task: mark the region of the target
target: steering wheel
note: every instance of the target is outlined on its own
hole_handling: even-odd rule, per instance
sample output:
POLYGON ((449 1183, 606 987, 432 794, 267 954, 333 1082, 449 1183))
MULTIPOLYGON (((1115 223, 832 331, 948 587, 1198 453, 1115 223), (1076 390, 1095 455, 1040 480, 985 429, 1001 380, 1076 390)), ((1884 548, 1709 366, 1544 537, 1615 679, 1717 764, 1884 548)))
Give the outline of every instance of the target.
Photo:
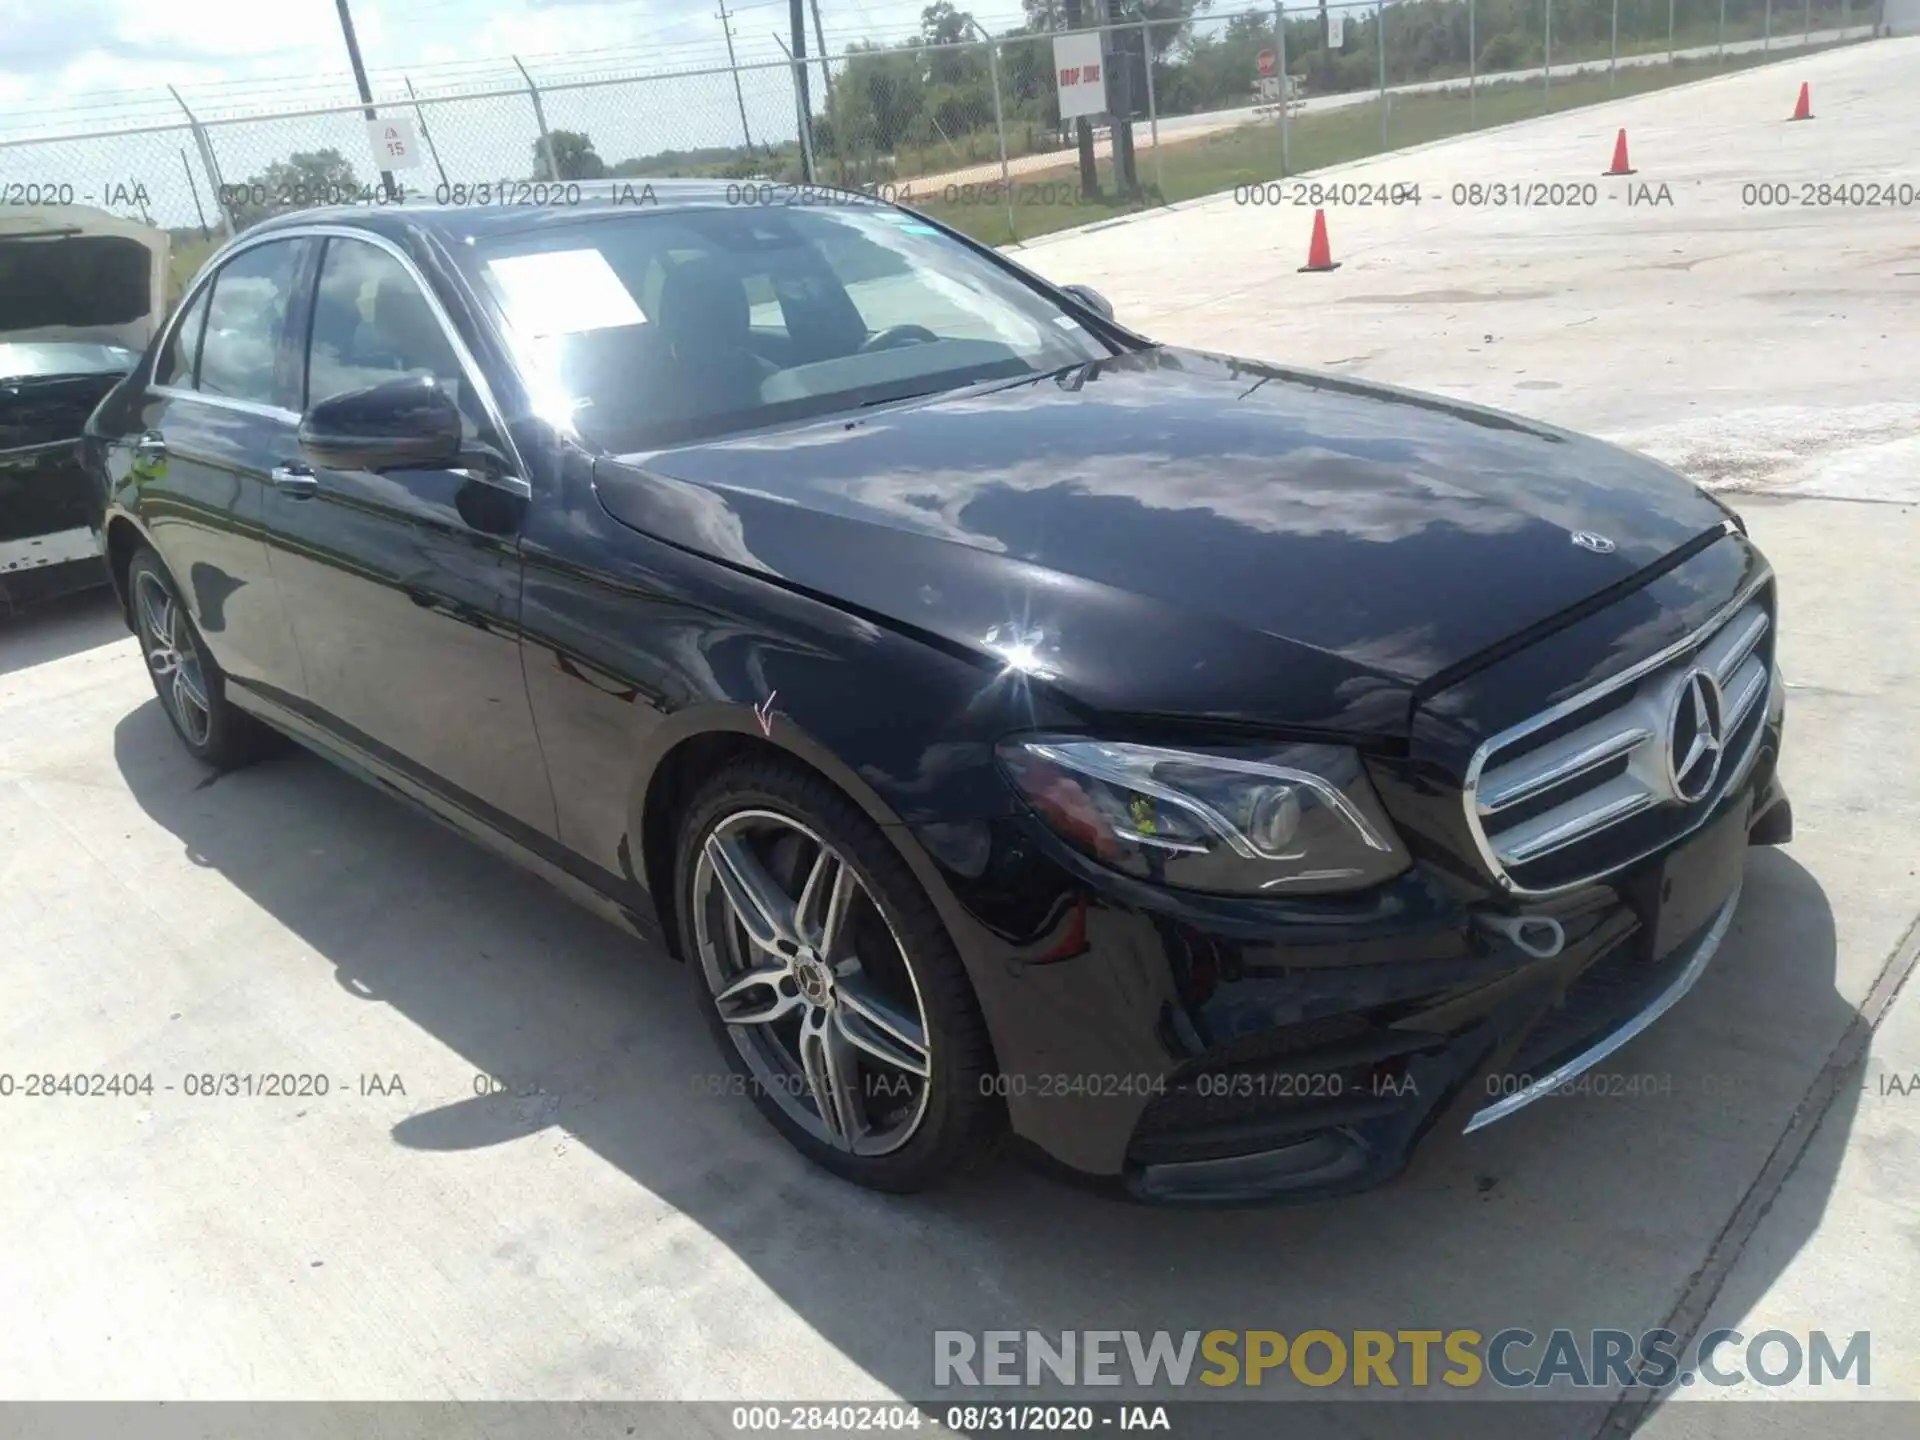
POLYGON ((889 327, 873 335, 860 346, 858 353, 864 354, 894 348, 902 344, 915 343, 937 343, 940 337, 922 324, 903 324, 889 327))

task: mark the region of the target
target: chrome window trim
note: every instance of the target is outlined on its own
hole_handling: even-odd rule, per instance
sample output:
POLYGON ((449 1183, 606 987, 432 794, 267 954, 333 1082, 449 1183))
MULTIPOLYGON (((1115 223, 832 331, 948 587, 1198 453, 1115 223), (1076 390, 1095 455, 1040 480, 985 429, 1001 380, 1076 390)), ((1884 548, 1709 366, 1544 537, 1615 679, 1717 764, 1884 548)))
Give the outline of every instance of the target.
POLYGON ((1461 1133, 1469 1134, 1539 1100, 1618 1051, 1657 1021, 1692 989, 1720 947, 1737 909, 1742 887, 1736 886, 1696 945, 1680 974, 1649 1004, 1583 1052, 1518 1091, 1476 1111, 1461 1133))
POLYGON ((174 386, 148 385, 148 393, 174 400, 195 402, 215 408, 296 424, 301 420, 298 412, 268 404, 194 390, 184 390, 174 386))
MULTIPOLYGON (((1514 880, 1493 850, 1479 812, 1479 781, 1489 759, 1495 753, 1706 645, 1775 575, 1764 562, 1735 595, 1700 626, 1686 636, 1623 671, 1482 742, 1469 761, 1463 786, 1463 802, 1468 829, 1481 863, 1503 893, 1515 897, 1538 898, 1570 893, 1618 873, 1696 832, 1718 805, 1701 806, 1693 823, 1659 843, 1613 865, 1568 884, 1530 890, 1514 880)), ((1765 732, 1764 716, 1720 791, 1724 795, 1745 781, 1765 732)), ((1725 534, 1737 533, 1731 522, 1723 523, 1725 534)))
MULTIPOLYGON (((283 227, 236 237, 207 261, 168 321, 153 355, 163 355, 191 306, 226 263, 245 250, 276 241, 304 238, 353 240, 373 245, 395 259, 419 290, 453 352, 466 383, 472 386, 513 467, 513 474, 498 476, 469 472, 475 480, 527 500, 533 497, 526 464, 507 426, 492 389, 473 354, 459 334, 435 290, 412 259, 393 241, 371 232, 335 223, 313 223, 283 227)), ((297 424, 301 415, 280 408, 149 383, 147 391, 174 399, 196 401, 274 418, 290 417, 297 424)))

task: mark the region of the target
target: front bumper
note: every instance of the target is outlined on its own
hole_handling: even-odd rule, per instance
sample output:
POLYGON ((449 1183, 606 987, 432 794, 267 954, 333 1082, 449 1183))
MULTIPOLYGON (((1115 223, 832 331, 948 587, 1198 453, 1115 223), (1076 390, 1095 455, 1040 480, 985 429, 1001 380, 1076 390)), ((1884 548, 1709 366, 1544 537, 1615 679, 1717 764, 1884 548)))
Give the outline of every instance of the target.
POLYGON ((1655 942, 1641 894, 1682 845, 1552 903, 1565 943, 1550 959, 1531 954, 1481 922, 1498 904, 1421 865, 1380 891, 1318 903, 1244 903, 1168 895, 1095 869, 1010 821, 995 848, 1014 850, 1000 875, 1021 874, 1030 914, 1045 900, 1045 922, 1018 925, 1009 888, 955 880, 955 897, 970 921, 958 933, 999 1051, 998 1089, 1015 1133, 1046 1168, 1126 1198, 1162 1204, 1242 1205, 1313 1199, 1371 1188, 1396 1176, 1434 1129, 1475 1131, 1562 1089, 1644 1031, 1688 992, 1717 953, 1736 909, 1744 861, 1734 842, 1777 844, 1791 836, 1791 809, 1775 775, 1782 719, 1774 710, 1749 773, 1693 834, 1721 833, 1733 864, 1688 876, 1697 923, 1655 942))

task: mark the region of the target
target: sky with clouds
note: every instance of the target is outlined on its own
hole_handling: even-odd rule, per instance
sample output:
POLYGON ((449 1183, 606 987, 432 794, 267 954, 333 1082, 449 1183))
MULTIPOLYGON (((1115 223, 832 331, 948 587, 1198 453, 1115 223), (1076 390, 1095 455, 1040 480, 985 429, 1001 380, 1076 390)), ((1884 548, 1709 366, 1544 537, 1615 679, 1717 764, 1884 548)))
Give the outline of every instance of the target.
MULTIPOLYGON (((0 135, 94 128, 166 116, 168 83, 175 85, 193 102, 222 110, 347 100, 354 96, 334 0, 191 0, 169 5, 143 0, 0 0, 0 135)), ((354 23, 376 91, 399 87, 402 73, 423 90, 440 85, 497 83, 513 73, 508 56, 521 56, 535 73, 578 73, 594 52, 609 51, 607 68, 643 72, 726 64, 725 38, 715 0, 351 0, 354 23)), ((922 0, 819 0, 830 51, 862 38, 902 39, 916 30, 922 0)), ((741 61, 779 59, 773 33, 787 26, 786 0, 749 0, 728 6, 741 61)), ((985 0, 969 9, 995 30, 1018 22, 1019 0, 985 0)))

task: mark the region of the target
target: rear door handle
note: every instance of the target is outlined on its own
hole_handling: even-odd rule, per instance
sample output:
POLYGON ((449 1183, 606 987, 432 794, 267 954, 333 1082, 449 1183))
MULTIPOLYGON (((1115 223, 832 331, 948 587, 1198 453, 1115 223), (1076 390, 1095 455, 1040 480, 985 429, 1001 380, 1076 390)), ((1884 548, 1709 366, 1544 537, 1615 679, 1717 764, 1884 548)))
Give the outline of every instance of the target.
POLYGON ((318 489, 317 477, 308 469, 286 466, 277 466, 270 471, 270 479, 275 488, 292 498, 309 498, 316 494, 318 489))

